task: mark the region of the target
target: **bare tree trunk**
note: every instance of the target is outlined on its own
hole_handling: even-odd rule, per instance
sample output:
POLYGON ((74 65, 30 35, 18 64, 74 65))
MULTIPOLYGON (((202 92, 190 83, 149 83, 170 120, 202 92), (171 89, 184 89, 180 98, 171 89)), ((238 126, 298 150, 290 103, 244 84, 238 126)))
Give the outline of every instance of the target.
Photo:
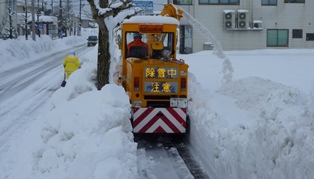
POLYGON ((109 39, 108 41, 109 34, 108 29, 104 23, 104 21, 102 21, 101 25, 99 28, 99 38, 98 53, 98 57, 97 76, 97 88, 100 90, 104 85, 109 84, 110 62, 110 53, 109 48, 110 50, 109 39))
MULTIPOLYGON (((108 29, 104 21, 104 18, 102 18, 98 21, 99 27, 99 37, 98 56, 97 75, 97 88, 100 90, 104 85, 109 84, 109 77, 110 63, 109 38, 108 29)), ((108 0, 100 0, 99 3, 100 7, 102 8, 106 8, 108 5, 108 0)))

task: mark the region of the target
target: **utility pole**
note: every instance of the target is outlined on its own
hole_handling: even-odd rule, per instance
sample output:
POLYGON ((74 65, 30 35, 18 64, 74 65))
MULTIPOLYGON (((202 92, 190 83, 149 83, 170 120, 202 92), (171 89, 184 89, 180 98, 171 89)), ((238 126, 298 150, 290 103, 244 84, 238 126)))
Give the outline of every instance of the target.
POLYGON ((76 36, 77 26, 77 19, 75 15, 74 18, 72 16, 74 23, 74 30, 73 28, 74 32, 74 36, 76 36))
POLYGON ((25 39, 28 40, 28 27, 27 22, 28 24, 27 18, 28 20, 27 13, 27 0, 25 0, 25 39))
POLYGON ((42 0, 42 10, 44 13, 44 0, 42 0))
POLYGON ((17 38, 17 27, 16 29, 17 25, 17 18, 18 20, 17 15, 17 8, 16 10, 17 5, 17 1, 15 0, 13 0, 13 9, 12 7, 13 11, 13 12, 12 16, 14 13, 15 18, 14 16, 15 20, 15 22, 13 28, 14 38, 17 38))
POLYGON ((35 2, 34 1, 36 0, 32 0, 31 2, 32 8, 32 38, 35 42, 36 41, 35 30, 35 2))
POLYGON ((59 3, 59 21, 58 25, 59 33, 59 37, 62 37, 63 36, 62 31, 63 25, 61 24, 63 24, 62 20, 63 22, 62 13, 62 1, 60 0, 59 3))
POLYGON ((12 10, 11 1, 11 0, 9 2, 7 15, 9 16, 9 20, 7 20, 9 23, 9 29, 7 26, 6 29, 9 33, 9 38, 12 39, 13 39, 13 21, 12 16, 14 13, 12 10))
POLYGON ((39 23, 39 13, 40 13, 39 9, 40 11, 39 6, 40 8, 39 4, 39 0, 38 0, 38 4, 36 5, 38 5, 37 14, 37 29, 38 35, 40 38, 40 34, 39 23))
POLYGON ((79 19, 80 17, 79 22, 79 31, 78 35, 81 36, 81 27, 82 21, 81 16, 82 4, 81 0, 80 0, 80 4, 79 15, 79 19))
POLYGON ((53 14, 53 0, 51 0, 51 10, 53 14))

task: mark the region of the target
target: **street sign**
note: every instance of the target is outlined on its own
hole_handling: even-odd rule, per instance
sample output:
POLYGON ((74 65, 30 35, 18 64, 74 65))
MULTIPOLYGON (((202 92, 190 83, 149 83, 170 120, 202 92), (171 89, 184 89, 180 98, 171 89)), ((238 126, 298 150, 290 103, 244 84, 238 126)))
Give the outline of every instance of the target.
POLYGON ((42 30, 43 28, 43 24, 41 22, 38 26, 38 29, 42 30))

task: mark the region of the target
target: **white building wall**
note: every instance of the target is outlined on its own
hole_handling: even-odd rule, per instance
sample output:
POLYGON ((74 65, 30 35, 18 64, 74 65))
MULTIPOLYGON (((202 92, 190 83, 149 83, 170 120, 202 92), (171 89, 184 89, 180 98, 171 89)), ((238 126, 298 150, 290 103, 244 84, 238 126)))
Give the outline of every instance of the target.
MULTIPOLYGON (((306 33, 314 33, 314 0, 306 0, 305 3, 284 3, 284 0, 277 0, 277 5, 273 6, 270 5, 266 6, 261 6, 261 0, 240 0, 240 5, 199 5, 199 0, 194 0, 192 7, 181 5, 182 9, 193 8, 189 12, 211 32, 221 44, 224 50, 249 50, 256 49, 275 48, 273 47, 267 47, 267 29, 285 29, 289 30, 289 43, 288 47, 276 47, 279 48, 314 48, 314 41, 306 41, 306 33), (251 23, 255 20, 263 21, 263 30, 225 30, 223 27, 223 10, 233 10, 237 11, 242 9, 249 10, 249 22, 251 23), (303 29, 303 38, 301 39, 292 38, 292 29, 303 29)), ((193 52, 195 52, 203 50, 203 44, 208 41, 195 29, 193 29, 193 52)), ((181 23, 185 23, 184 18, 181 23)))

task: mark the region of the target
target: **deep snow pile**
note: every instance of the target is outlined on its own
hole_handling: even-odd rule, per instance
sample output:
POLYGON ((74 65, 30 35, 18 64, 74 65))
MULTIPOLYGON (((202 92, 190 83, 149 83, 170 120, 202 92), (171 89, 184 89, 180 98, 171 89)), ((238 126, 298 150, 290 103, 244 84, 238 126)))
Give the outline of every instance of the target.
POLYGON ((309 95, 301 92, 297 88, 289 87, 274 82, 256 77, 251 77, 231 82, 220 87, 217 91, 213 92, 196 89, 197 83, 191 74, 190 82, 191 92, 195 90, 193 99, 190 104, 191 118, 195 120, 192 124, 190 141, 192 150, 200 159, 206 159, 201 162, 208 172, 210 178, 292 178, 311 178, 314 174, 314 152, 314 120, 313 104, 309 95))
MULTIPOLYGON (((18 148, 23 147, 23 153, 17 153, 12 162, 17 162, 14 168, 7 168, 7 172, 11 170, 14 171, 9 175, 9 178, 70 178, 84 179, 89 178, 137 178, 137 145, 133 141, 133 136, 131 132, 131 126, 128 120, 130 113, 130 106, 128 97, 125 93, 123 88, 115 85, 107 85, 100 91, 90 92, 86 92, 69 101, 60 103, 50 112, 40 118, 31 126, 33 130, 23 134, 23 138, 15 143, 18 148), (91 103, 86 103, 86 101, 94 101, 91 103), (16 172, 17 168, 20 171, 16 172)), ((7 158, 8 163, 13 159, 7 158)))
POLYGON ((125 93, 123 88, 115 85, 106 85, 101 91, 91 92, 87 92, 70 101, 64 103, 60 103, 49 115, 40 133, 42 144, 35 154, 34 163, 35 171, 46 178, 53 178, 57 175, 50 175, 55 172, 61 178, 88 178, 92 177, 97 178, 136 178, 137 168, 136 163, 137 159, 136 154, 137 150, 137 146, 133 141, 132 129, 128 120, 130 113, 130 106, 128 97, 125 93), (83 101, 94 101, 85 105, 83 101), (84 109, 76 106, 81 105, 85 106, 84 109), (63 113, 65 109, 69 113, 63 113), (121 145, 127 146, 121 149, 121 145), (87 161, 90 165, 85 165, 87 161), (107 163, 111 163, 110 167, 107 163))

